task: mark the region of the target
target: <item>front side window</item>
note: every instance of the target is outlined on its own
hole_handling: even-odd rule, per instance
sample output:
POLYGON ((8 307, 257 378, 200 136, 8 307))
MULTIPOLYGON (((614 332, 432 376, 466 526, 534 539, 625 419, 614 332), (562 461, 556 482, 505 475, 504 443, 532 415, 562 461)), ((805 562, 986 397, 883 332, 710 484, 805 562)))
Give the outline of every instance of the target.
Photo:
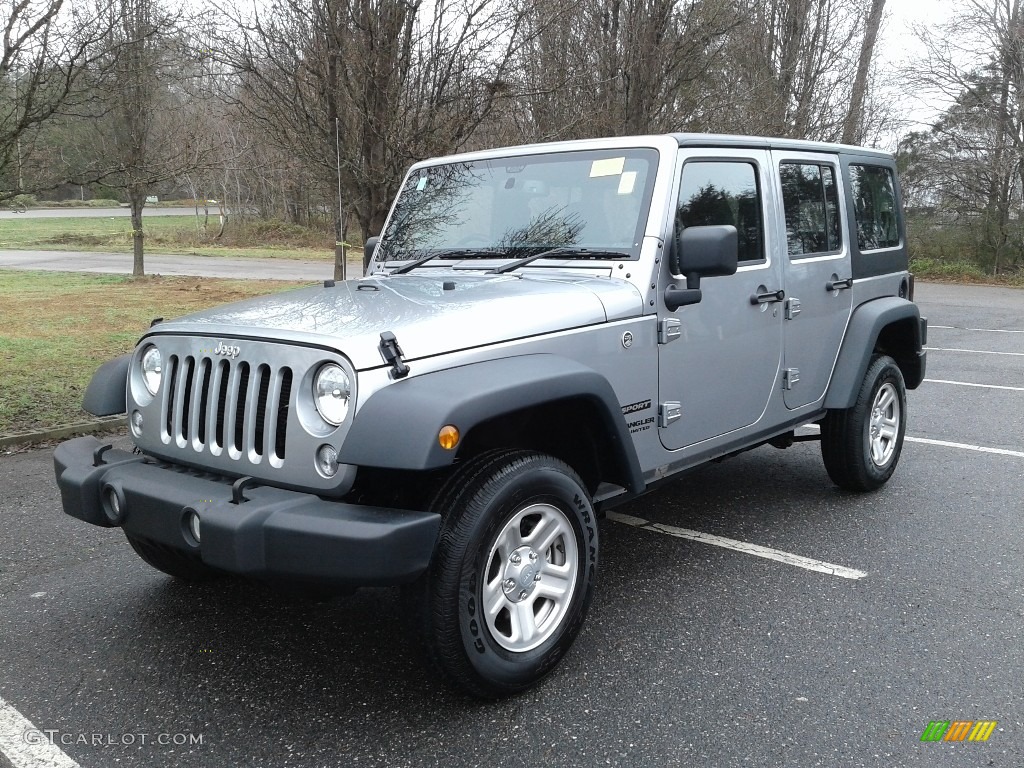
POLYGON ((857 228, 858 247, 862 251, 895 247, 900 245, 894 178, 890 168, 879 166, 850 164, 851 192, 857 228))
POLYGON ((677 226, 731 225, 737 228, 740 264, 764 260, 761 196, 757 179, 757 166, 748 162, 692 161, 684 165, 677 211, 677 226))
POLYGON ((638 258, 658 162, 658 153, 653 149, 630 149, 568 152, 470 161, 430 166, 416 171, 407 178, 381 239, 378 260, 406 260, 435 255, 439 260, 490 256, 516 258, 556 248, 558 258, 638 258))
POLYGON ((839 251, 842 246, 838 207, 836 173, 833 166, 811 163, 786 162, 780 165, 780 175, 786 227, 788 252, 791 257, 839 251))

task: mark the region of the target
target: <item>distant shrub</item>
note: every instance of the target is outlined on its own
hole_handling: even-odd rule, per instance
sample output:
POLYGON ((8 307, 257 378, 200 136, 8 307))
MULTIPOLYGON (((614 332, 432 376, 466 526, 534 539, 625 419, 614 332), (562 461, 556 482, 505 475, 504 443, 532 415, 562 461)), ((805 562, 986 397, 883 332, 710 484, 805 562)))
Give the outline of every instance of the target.
POLYGON ((910 269, 917 277, 956 281, 961 282, 983 282, 991 280, 991 276, 986 273, 978 264, 963 260, 953 260, 947 261, 925 258, 911 258, 910 269))
POLYGON ((110 199, 96 199, 88 200, 71 199, 61 201, 44 203, 44 205, 61 208, 89 208, 112 207, 119 207, 120 203, 116 200, 110 199))

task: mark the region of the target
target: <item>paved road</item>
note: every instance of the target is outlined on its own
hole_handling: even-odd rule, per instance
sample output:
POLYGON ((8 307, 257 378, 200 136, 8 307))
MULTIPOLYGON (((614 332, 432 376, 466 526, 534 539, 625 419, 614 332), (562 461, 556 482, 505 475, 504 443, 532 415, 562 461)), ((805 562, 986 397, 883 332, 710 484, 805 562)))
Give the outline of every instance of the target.
POLYGON ((601 580, 587 626, 572 652, 544 685, 511 701, 482 705, 449 692, 424 671, 406 640, 394 590, 369 590, 329 602, 309 602, 237 580, 199 588, 179 585, 139 562, 118 533, 91 528, 61 514, 47 450, 0 457, 0 696, 83 766, 463 766, 536 764, 558 766, 1024 766, 1024 626, 1024 529, 1020 521, 1024 482, 1024 291, 919 284, 919 300, 931 323, 928 382, 910 396, 910 441, 893 481, 867 497, 843 493, 830 486, 813 442, 780 451, 767 446, 698 472, 616 511, 864 570, 866 578, 849 580, 608 520, 602 524, 601 580), (920 736, 931 720, 998 720, 987 743, 921 743, 920 736))
MULTIPOLYGON (((309 281, 333 278, 333 254, 326 254, 322 262, 283 259, 211 257, 190 255, 145 254, 146 274, 179 275, 236 278, 250 278, 309 281)), ((69 271, 124 274, 132 274, 132 254, 96 252, 54 251, 0 250, 0 268, 53 271, 69 271)), ((361 264, 350 258, 350 274, 361 274, 361 264)))
MULTIPOLYGON (((31 208, 23 213, 11 212, 7 206, 2 206, 0 210, 0 220, 11 219, 19 220, 30 218, 97 218, 130 217, 130 210, 125 207, 103 208, 31 208)), ((158 216, 186 216, 195 214, 194 208, 162 207, 146 207, 143 211, 143 217, 158 216)), ((214 216, 217 212, 216 207, 211 207, 210 212, 214 216)))

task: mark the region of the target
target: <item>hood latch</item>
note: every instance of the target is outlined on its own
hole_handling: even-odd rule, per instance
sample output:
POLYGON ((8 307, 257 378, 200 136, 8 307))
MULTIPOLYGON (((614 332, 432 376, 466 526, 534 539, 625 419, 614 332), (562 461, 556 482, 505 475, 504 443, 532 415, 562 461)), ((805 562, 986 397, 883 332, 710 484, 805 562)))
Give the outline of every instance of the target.
POLYGON ((380 351, 385 362, 392 366, 392 370, 390 376, 394 379, 399 379, 408 375, 410 369, 404 362, 402 358, 402 351, 393 332, 387 331, 380 334, 381 341, 379 347, 380 351))

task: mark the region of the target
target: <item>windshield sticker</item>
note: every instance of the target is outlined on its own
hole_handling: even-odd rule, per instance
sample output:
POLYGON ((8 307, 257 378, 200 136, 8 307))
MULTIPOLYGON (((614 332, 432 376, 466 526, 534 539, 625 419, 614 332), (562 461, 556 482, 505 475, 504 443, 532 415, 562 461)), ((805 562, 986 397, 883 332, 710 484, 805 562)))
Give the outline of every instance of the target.
POLYGON ((637 176, 637 171, 628 171, 621 174, 620 181, 617 192, 618 195, 631 195, 635 187, 637 176))
POLYGON ((419 191, 423 191, 427 185, 428 177, 422 176, 419 180, 416 188, 418 192, 419 191))
POLYGON ((590 173, 591 178, 621 175, 623 171, 625 157, 617 157, 593 161, 590 173))

